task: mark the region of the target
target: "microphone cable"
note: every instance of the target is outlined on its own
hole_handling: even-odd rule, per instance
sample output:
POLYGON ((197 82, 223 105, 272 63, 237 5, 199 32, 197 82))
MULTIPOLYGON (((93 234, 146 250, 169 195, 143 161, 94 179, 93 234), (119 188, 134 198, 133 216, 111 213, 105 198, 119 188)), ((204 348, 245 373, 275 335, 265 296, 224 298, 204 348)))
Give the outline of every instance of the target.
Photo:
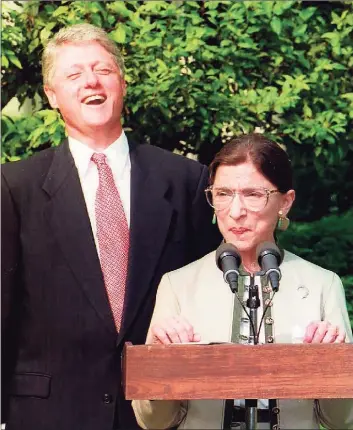
MULTIPOLYGON (((254 343, 256 346, 259 342, 259 338, 261 329, 264 319, 266 312, 273 302, 274 297, 276 293, 276 291, 274 291, 271 296, 269 301, 265 307, 263 305, 263 311, 259 326, 257 333, 255 329, 254 323, 242 300, 240 298, 237 292, 235 292, 235 294, 241 306, 249 320, 252 330, 254 334, 254 343)), ((266 340, 265 338, 265 342, 266 344, 266 340)))
MULTIPOLYGON (((266 313, 268 309, 271 305, 273 301, 274 297, 276 293, 276 291, 273 291, 272 296, 271 296, 269 301, 266 306, 265 308, 263 305, 263 310, 264 308, 260 322, 259 327, 257 334, 257 338, 259 338, 262 324, 266 313)), ((266 338, 265 340, 265 345, 266 343, 266 338)))
MULTIPOLYGON (((258 336, 256 333, 255 327, 252 319, 243 302, 240 298, 238 294, 238 292, 233 293, 235 294, 241 306, 245 313, 248 318, 251 325, 252 330, 254 334, 254 344, 256 345, 258 342, 258 336)), ((241 319, 241 316, 240 317, 241 319)))

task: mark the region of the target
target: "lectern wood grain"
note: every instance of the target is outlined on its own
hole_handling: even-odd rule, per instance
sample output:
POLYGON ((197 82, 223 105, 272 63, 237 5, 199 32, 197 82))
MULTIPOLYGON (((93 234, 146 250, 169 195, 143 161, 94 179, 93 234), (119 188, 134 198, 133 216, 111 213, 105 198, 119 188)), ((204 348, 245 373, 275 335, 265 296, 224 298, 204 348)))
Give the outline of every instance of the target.
POLYGON ((226 344, 145 345, 137 346, 126 344, 124 354, 125 393, 127 399, 214 399, 261 398, 353 398, 353 344, 298 344, 248 345, 226 344))

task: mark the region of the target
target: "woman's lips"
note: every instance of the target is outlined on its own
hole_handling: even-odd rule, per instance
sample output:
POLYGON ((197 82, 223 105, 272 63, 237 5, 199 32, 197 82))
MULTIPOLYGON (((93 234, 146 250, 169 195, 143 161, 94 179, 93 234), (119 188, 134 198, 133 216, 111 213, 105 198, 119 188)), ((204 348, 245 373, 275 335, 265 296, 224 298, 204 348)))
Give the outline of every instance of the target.
POLYGON ((228 229, 233 233, 239 235, 243 234, 251 230, 247 229, 248 228, 230 228, 232 229, 228 229))

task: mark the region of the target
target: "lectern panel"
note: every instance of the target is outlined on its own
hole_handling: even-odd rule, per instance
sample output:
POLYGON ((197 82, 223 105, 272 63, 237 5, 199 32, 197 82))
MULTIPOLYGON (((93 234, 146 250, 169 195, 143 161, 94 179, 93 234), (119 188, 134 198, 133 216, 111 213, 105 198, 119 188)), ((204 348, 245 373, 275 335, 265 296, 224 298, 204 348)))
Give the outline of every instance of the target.
POLYGON ((225 399, 248 398, 353 398, 353 344, 275 344, 271 345, 201 344, 146 345, 136 346, 126 344, 124 354, 125 395, 127 399, 225 399))

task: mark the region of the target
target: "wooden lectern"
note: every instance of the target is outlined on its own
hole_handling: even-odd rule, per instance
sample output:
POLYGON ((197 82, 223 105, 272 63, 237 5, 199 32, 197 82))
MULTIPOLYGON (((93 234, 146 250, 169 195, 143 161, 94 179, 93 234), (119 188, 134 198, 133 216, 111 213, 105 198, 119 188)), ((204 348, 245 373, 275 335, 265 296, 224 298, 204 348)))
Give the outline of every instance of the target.
POLYGON ((277 344, 267 345, 208 344, 141 345, 137 347, 128 342, 124 347, 123 367, 125 391, 126 398, 139 400, 148 399, 154 400, 189 399, 280 399, 289 398, 293 399, 308 398, 353 398, 353 344, 277 344))

